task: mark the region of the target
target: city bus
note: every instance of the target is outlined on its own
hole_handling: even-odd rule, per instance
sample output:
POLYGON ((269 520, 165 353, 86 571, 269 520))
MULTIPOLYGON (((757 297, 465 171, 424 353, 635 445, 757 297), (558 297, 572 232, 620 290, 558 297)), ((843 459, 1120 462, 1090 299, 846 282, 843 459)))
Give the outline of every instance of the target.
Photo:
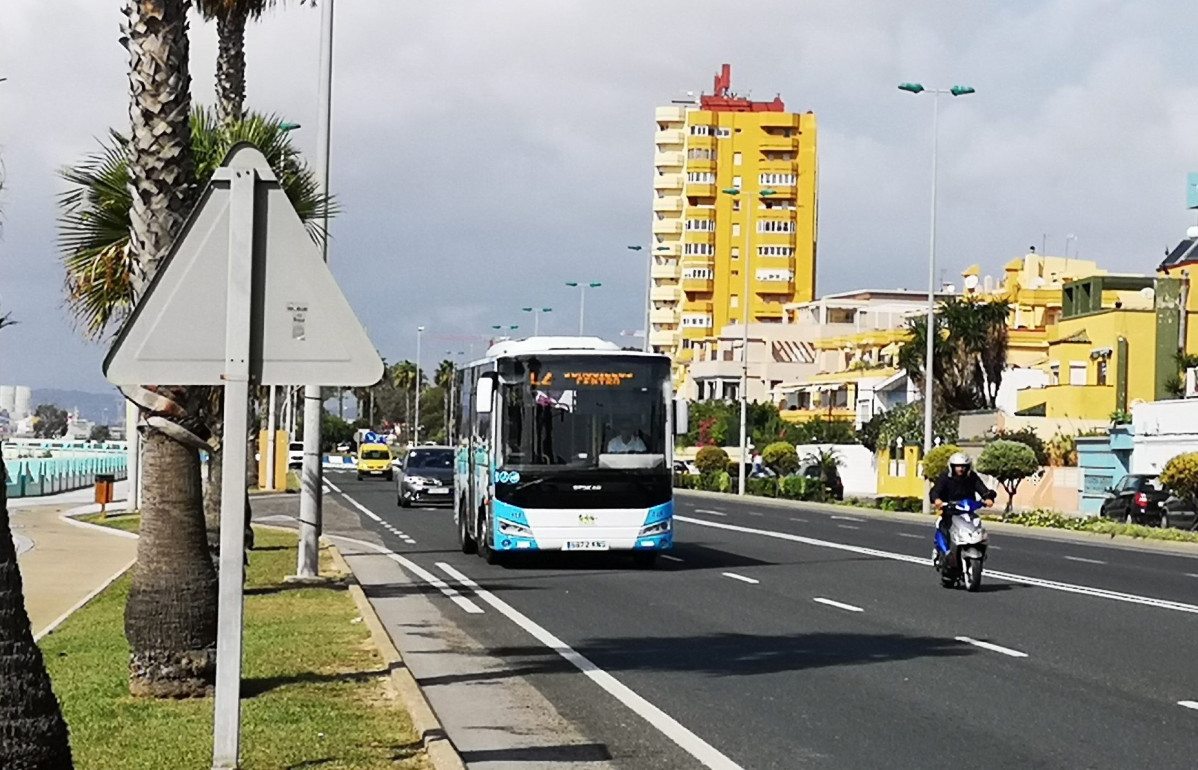
POLYGON ((608 341, 583 337, 537 337, 494 344, 483 358, 458 371, 456 425, 459 441, 455 473, 455 523, 462 552, 475 552, 494 564, 510 553, 556 551, 629 551, 638 566, 652 566, 658 554, 673 547, 673 439, 677 432, 685 432, 686 408, 673 397, 668 356, 623 350, 608 341))

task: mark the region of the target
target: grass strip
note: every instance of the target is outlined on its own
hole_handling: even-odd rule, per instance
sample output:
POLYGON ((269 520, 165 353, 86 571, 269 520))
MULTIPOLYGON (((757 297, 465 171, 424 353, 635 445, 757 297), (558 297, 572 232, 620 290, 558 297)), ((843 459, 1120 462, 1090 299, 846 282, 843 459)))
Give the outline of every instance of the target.
MULTIPOLYGON (((320 766, 323 770, 424 769, 430 766, 408 716, 393 691, 383 663, 343 582, 314 588, 284 584, 281 578, 295 570, 296 535, 269 529, 257 529, 257 549, 251 552, 246 584, 242 722, 242 759, 245 770, 320 766)), ((78 769, 160 770, 166 768, 205 770, 211 766, 212 699, 177 701, 133 699, 127 689, 128 648, 123 632, 123 615, 130 579, 120 579, 41 642, 69 727, 78 769)), ((102 523, 136 531, 137 516, 115 516, 102 523)), ((320 559, 325 575, 331 571, 327 550, 320 559)))

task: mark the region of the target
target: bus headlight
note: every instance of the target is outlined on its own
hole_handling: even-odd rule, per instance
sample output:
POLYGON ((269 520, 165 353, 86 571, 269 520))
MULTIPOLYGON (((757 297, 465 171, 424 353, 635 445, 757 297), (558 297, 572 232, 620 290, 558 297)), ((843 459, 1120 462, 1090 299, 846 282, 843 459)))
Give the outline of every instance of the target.
POLYGON ((503 519, 499 519, 498 524, 499 532, 503 535, 512 537, 527 538, 531 539, 533 535, 531 529, 503 519))
POLYGON ((651 537, 665 534, 671 531, 672 527, 672 519, 666 519, 642 528, 638 537, 651 537))

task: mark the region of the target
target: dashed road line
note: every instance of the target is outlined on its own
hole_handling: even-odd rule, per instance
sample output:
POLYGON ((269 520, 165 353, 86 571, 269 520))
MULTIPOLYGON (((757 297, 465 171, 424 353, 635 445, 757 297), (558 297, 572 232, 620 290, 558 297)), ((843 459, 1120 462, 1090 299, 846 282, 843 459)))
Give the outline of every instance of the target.
MULTIPOLYGON (((345 493, 337 490, 347 502, 354 506, 358 510, 373 520, 389 530, 394 531, 391 524, 385 521, 380 517, 369 509, 345 493)), ((415 544, 414 539, 408 544, 415 544)))
POLYGON ((749 511, 748 514, 750 516, 757 517, 761 517, 764 515, 760 512, 754 511, 749 511))
MULTIPOLYGON (((1020 584, 1115 601, 1198 615, 1198 605, 1179 602, 1038 578, 1030 576, 996 571, 986 571, 989 578, 1020 584)), ((675 520, 695 525, 760 536, 891 560, 905 562, 927 567, 928 557, 921 557, 824 540, 788 533, 754 528, 676 515, 675 520)))
POLYGON ((817 597, 812 599, 813 601, 821 604, 852 612, 864 612, 863 608, 858 607, 822 597, 817 597))
POLYGON ((728 515, 724 512, 715 510, 705 509, 695 509, 695 513, 713 515, 722 517, 726 517, 728 515))
POLYGON ((576 668, 591 680, 711 770, 744 770, 740 766, 667 714, 569 646, 562 640, 486 590, 480 587, 462 573, 445 563, 437 563, 439 568, 457 580, 462 585, 473 590, 478 597, 576 668))
POLYGON ((861 523, 864 520, 848 516, 836 515, 832 515, 829 519, 835 520, 848 521, 861 523))
POLYGON ((1198 701, 1184 700, 1182 701, 1178 701, 1178 705, 1190 709, 1194 710, 1198 710, 1198 701))
POLYGON ((964 636, 957 636, 954 640, 964 643, 1016 658, 1025 658, 1029 657, 1027 653, 998 645, 964 636))
POLYGON ((1063 558, 1070 561, 1089 564, 1104 565, 1108 562, 1092 559, 1065 555, 1063 558))
POLYGON ((722 575, 726 577, 750 584, 759 584, 760 581, 752 578, 729 572, 723 572, 722 575))
POLYGON ((794 517, 789 517, 789 520, 793 522, 802 523, 808 523, 808 520, 800 518, 794 517))
POLYGON ((1194 578, 1198 578, 1198 573, 1186 573, 1186 576, 1189 577, 1194 578))
POLYGON ((666 554, 661 554, 661 558, 672 562, 681 563, 685 561, 681 558, 666 554))
POLYGON ((922 540, 926 538, 922 535, 912 533, 900 532, 898 536, 909 538, 920 539, 922 540))
POLYGON ((849 525, 839 524, 841 525, 837 525, 838 528, 850 530, 859 530, 860 527, 849 525))

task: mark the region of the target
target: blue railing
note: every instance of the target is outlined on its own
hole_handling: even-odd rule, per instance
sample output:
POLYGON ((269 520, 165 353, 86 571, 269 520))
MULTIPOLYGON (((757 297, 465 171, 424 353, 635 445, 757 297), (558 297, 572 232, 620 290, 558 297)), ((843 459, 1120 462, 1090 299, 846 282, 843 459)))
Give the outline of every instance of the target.
POLYGON ((118 481, 126 477, 126 453, 115 451, 84 456, 37 458, 5 459, 7 474, 6 485, 8 498, 36 497, 85 488, 93 486, 97 474, 113 475, 118 481))

